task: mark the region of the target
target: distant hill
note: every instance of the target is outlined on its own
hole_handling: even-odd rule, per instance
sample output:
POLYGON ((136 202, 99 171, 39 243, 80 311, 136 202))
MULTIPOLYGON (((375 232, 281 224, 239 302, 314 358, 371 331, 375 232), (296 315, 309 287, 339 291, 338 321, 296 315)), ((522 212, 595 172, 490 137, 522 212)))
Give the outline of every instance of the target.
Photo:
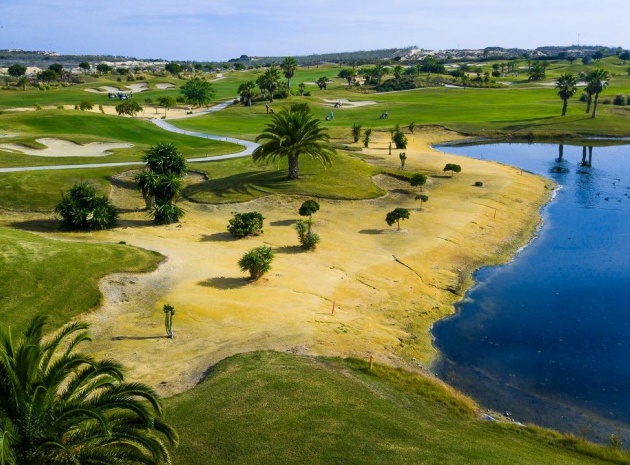
MULTIPOLYGON (((429 50, 411 46, 406 47, 360 51, 334 52, 293 57, 301 66, 312 66, 323 63, 336 63, 350 65, 357 65, 373 63, 379 60, 408 62, 420 60, 429 55, 445 61, 460 61, 464 60, 477 61, 499 59, 523 59, 566 58, 570 56, 581 58, 600 51, 606 56, 620 53, 623 49, 619 47, 584 45, 572 45, 568 46, 545 46, 532 49, 489 47, 482 49, 465 49, 429 50)), ((44 51, 0 50, 0 67, 7 67, 14 63, 46 69, 51 63, 59 63, 68 68, 76 67, 80 63, 84 61, 94 64, 102 62, 127 64, 128 65, 165 63, 169 60, 107 55, 64 55, 54 52, 44 51)), ((239 63, 246 66, 263 66, 280 64, 284 57, 242 55, 224 62, 198 62, 171 60, 180 63, 226 63, 230 64, 239 63)))

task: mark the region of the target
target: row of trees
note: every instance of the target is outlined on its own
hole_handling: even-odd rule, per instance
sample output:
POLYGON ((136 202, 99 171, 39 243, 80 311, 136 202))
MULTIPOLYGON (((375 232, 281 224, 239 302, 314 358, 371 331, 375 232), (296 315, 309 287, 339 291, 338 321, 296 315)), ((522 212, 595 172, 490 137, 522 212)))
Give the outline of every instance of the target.
MULTIPOLYGON (((586 75, 585 80, 587 84, 585 90, 587 104, 586 113, 590 113, 592 108, 591 118, 596 118, 599 95, 609 84, 610 77, 610 73, 606 70, 602 68, 597 68, 586 75)), ((578 77, 571 73, 565 73, 556 80, 556 87, 558 96, 562 99, 563 103, 562 110, 562 116, 566 115, 568 100, 575 95, 577 88, 578 77)))

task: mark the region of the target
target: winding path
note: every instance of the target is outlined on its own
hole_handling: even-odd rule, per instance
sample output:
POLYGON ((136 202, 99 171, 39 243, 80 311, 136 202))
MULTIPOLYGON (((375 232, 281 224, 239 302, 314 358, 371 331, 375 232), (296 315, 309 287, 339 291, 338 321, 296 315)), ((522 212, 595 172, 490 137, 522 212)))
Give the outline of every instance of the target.
MULTIPOLYGON (((212 140, 233 143, 245 147, 242 151, 229 154, 187 159, 189 163, 225 160, 248 156, 260 145, 250 141, 228 137, 217 136, 200 132, 184 130, 176 127, 171 124, 166 120, 158 119, 152 119, 151 122, 163 129, 167 131, 179 134, 212 140)), ((119 162, 84 164, 75 164, 43 166, 0 168, 0 173, 52 170, 60 170, 111 167, 145 165, 140 161, 132 161, 128 162, 119 162)), ((233 101, 227 101, 216 105, 201 112, 170 119, 168 120, 195 117, 200 115, 213 113, 221 110, 231 105, 233 101)))

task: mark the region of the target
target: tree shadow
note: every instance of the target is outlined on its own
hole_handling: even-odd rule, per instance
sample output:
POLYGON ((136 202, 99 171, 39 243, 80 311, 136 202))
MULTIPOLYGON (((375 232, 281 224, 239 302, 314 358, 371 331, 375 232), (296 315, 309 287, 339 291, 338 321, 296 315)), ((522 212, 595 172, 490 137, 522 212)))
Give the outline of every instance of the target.
POLYGON ((239 240, 228 232, 219 232, 207 235, 202 235, 200 242, 229 242, 239 240))
POLYGON ((118 227, 123 229, 128 228, 141 227, 150 226, 156 224, 149 217, 145 220, 137 219, 130 219, 118 220, 118 227))
POLYGON ((167 338, 169 337, 165 335, 163 336, 115 336, 110 339, 115 341, 122 340, 143 340, 158 339, 162 339, 167 338))
POLYGON ((134 191, 138 191, 138 184, 132 180, 122 179, 115 177, 110 177, 109 180, 112 185, 119 188, 126 189, 134 191))
POLYGON ((359 234, 375 235, 380 234, 382 234, 386 231, 382 229, 364 229, 359 231, 359 234))
POLYGON ((59 221, 51 218, 45 219, 26 220, 10 222, 9 225, 14 228, 28 231, 43 232, 53 232, 60 231, 60 225, 59 221))
POLYGON ((299 253, 304 252, 304 249, 300 246, 295 245, 297 246, 285 246, 279 247, 275 249, 275 252, 279 254, 295 254, 299 253))
POLYGON ((392 189, 390 192, 394 193, 399 194, 409 195, 415 193, 407 189, 395 188, 397 189, 392 189))
POLYGON ((270 226, 288 226, 292 225, 296 223, 296 220, 294 219, 288 219, 286 220, 282 220, 270 222, 270 226))
POLYGON ((204 287, 210 287, 227 290, 228 289, 235 289, 243 286, 250 282, 249 278, 241 277, 236 278, 234 277, 213 277, 215 278, 210 278, 204 281, 201 281, 197 284, 204 287))
POLYGON ((198 201, 200 195, 203 200, 203 194, 210 192, 215 196, 219 198, 227 197, 236 194, 251 196, 257 196, 261 194, 266 194, 272 191, 279 193, 291 192, 294 188, 296 182, 287 179, 287 174, 286 170, 277 170, 275 171, 264 171, 240 173, 216 179, 211 179, 198 183, 189 186, 184 189, 183 196, 192 201, 198 201))

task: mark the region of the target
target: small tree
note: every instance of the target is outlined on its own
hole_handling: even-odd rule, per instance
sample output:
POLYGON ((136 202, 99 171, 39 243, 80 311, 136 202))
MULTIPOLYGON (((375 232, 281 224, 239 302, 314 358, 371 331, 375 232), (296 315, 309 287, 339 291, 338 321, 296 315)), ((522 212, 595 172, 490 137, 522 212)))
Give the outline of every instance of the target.
POLYGON ((408 126, 409 131, 413 134, 416 126, 415 122, 412 121, 408 126))
POLYGON ((449 171, 451 171, 451 177, 453 177, 453 174, 461 172, 461 166, 457 164, 447 163, 443 169, 444 172, 449 171))
POLYGON ((119 116, 127 115, 133 117, 139 112, 142 111, 142 106, 137 102, 133 100, 128 100, 117 105, 116 104, 115 110, 119 116))
POLYGON ((158 98, 158 105, 164 108, 165 110, 165 116, 164 114, 165 118, 167 114, 167 110, 175 106, 177 102, 175 98, 171 96, 163 96, 158 98))
POLYGON ((357 143, 360 139, 361 135, 362 125, 359 123, 354 122, 352 126, 351 131, 354 143, 357 143))
POLYGON ((186 82, 180 89, 180 93, 184 96, 187 101, 199 106, 206 105, 212 98, 216 92, 214 91, 211 83, 202 79, 195 77, 186 82))
POLYGON ((86 61, 84 61, 78 64, 79 68, 81 68, 86 75, 91 68, 90 63, 86 61))
POLYGON ((67 193, 62 194, 62 201, 56 206, 54 210, 61 218, 61 224, 62 228, 70 230, 99 230, 110 229, 116 226, 117 217, 118 215, 115 208, 111 203, 108 198, 103 195, 98 194, 95 188, 86 181, 80 181, 73 186, 67 193))
POLYGON ((421 209, 422 207, 423 202, 427 202, 429 198, 428 197, 427 195, 423 194, 419 194, 415 196, 415 200, 420 200, 420 205, 421 209))
POLYGON ((399 230, 400 230, 400 220, 409 219, 410 215, 409 211, 404 208, 397 208, 387 214, 385 219, 388 225, 391 226, 396 222, 399 230))
POLYGON ((93 104, 91 101, 85 100, 80 103, 79 107, 81 111, 90 110, 92 110, 93 106, 93 104))
POLYGON ((99 73, 104 74, 110 73, 112 71, 112 67, 109 65, 105 63, 99 63, 96 67, 96 69, 99 73))
POLYGON ((26 74, 27 69, 25 66, 16 63, 8 67, 8 74, 13 77, 17 78, 26 74))
POLYGON ((311 219, 313 214, 317 212, 320 208, 320 205, 314 200, 311 199, 307 200, 300 206, 299 211, 299 215, 302 216, 309 216, 311 219))
POLYGON ((264 219, 261 213, 254 211, 255 212, 237 213, 233 213, 233 218, 229 220, 229 223, 227 227, 229 233, 234 237, 241 238, 250 235, 257 235, 263 232, 263 221, 264 219))
POLYGON ((366 149, 367 147, 368 149, 371 138, 372 130, 373 129, 369 128, 365 130, 363 140, 363 144, 366 149))
POLYGON ((238 263, 238 264, 242 272, 248 271, 252 280, 258 280, 260 277, 271 269, 271 263, 275 255, 271 247, 266 246, 262 246, 253 249, 244 254, 238 263))
POLYGON ((411 186, 416 187, 420 187, 420 190, 422 190, 422 186, 426 185, 427 180, 427 176, 425 174, 419 173, 415 173, 410 177, 410 182, 411 186))
POLYGON ((173 338, 172 323, 173 325, 173 318, 175 311, 174 307, 168 304, 163 305, 163 309, 165 316, 165 327, 166 333, 168 338, 173 338))
POLYGON ((399 155, 399 157, 401 165, 401 169, 404 170, 407 157, 405 152, 401 152, 399 155))
POLYGON ((394 142, 396 149, 406 149, 407 147, 407 142, 408 142, 407 138, 400 128, 396 128, 398 129, 395 129, 392 135, 392 141, 394 142))

